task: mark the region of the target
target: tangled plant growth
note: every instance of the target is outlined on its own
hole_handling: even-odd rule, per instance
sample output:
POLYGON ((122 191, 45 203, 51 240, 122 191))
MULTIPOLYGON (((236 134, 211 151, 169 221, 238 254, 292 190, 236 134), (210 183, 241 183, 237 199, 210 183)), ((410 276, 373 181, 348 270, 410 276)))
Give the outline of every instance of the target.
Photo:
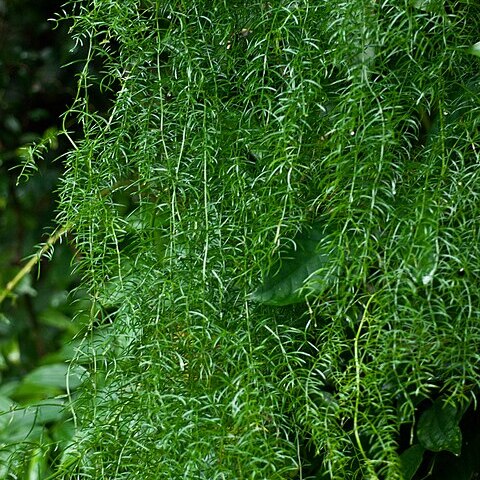
MULTIPOLYGON (((199 479, 413 478, 443 462, 442 450, 462 455, 471 475, 476 465, 465 460, 471 452, 462 440, 461 418, 474 413, 479 384, 479 225, 479 67, 473 46, 478 42, 479 7, 474 1, 296 2, 162 2, 101 0, 72 2, 73 38, 90 49, 76 102, 69 113, 83 126, 84 139, 73 144, 60 193, 59 222, 74 232, 85 282, 92 298, 91 324, 77 360, 90 372, 74 405, 77 435, 57 470, 66 478, 184 478, 199 479), (99 83, 114 100, 107 117, 89 108, 89 87, 99 83), (102 77, 92 76, 89 61, 103 62, 102 77)), ((478 437, 469 437, 469 445, 478 445, 478 437)))

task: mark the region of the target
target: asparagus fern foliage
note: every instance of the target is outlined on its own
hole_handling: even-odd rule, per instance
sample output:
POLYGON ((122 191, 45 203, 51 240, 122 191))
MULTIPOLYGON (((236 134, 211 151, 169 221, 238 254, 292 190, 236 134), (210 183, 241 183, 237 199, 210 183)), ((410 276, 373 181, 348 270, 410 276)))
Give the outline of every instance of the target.
POLYGON ((66 478, 219 479, 352 478, 383 479, 413 478, 431 459, 425 451, 462 453, 461 417, 477 399, 479 386, 479 171, 480 72, 476 50, 480 12, 476 1, 298 1, 244 2, 98 0, 70 2, 73 38, 89 52, 79 83, 78 98, 65 119, 80 123, 84 132, 64 161, 67 169, 61 188, 58 221, 74 231, 84 282, 92 297, 91 325, 78 360, 90 373, 74 403, 77 434, 59 470, 66 478), (99 91, 112 100, 108 111, 96 110, 95 95, 99 91))

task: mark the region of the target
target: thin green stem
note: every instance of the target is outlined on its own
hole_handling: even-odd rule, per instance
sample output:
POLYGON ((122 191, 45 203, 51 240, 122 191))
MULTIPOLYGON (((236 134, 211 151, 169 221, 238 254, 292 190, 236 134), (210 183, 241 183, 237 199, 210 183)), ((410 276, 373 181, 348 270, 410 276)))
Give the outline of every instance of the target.
POLYGON ((7 296, 10 296, 18 284, 24 277, 30 273, 33 268, 41 259, 69 230, 68 226, 63 226, 58 229, 49 237, 45 243, 39 250, 23 267, 6 285, 0 294, 0 306, 7 296))
POLYGON ((354 342, 355 381, 355 388, 356 394, 355 398, 354 421, 354 427, 353 425, 355 439, 359 450, 366 465, 370 471, 371 476, 371 480, 379 479, 375 473, 371 468, 370 461, 364 449, 359 435, 358 418, 360 406, 361 369, 363 364, 360 357, 359 346, 362 330, 364 325, 367 320, 368 310, 371 303, 375 296, 373 293, 369 298, 365 306, 356 334, 354 342))

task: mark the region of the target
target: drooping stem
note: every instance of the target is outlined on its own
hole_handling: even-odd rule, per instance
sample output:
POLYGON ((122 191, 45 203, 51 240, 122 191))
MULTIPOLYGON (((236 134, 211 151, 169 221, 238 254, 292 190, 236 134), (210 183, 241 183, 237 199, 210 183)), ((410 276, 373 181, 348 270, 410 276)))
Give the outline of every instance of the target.
MULTIPOLYGON (((30 259, 18 273, 9 281, 4 289, 0 291, 0 306, 5 298, 10 295, 18 284, 32 269, 49 250, 60 240, 62 236, 66 234, 72 228, 66 224, 65 226, 59 227, 47 240, 38 251, 30 259)), ((133 179, 123 179, 116 182, 110 187, 100 191, 100 195, 102 198, 110 194, 120 187, 129 187, 134 185, 133 179)))
POLYGON ((68 226, 64 226, 57 229, 47 240, 34 256, 33 255, 30 259, 16 275, 7 283, 5 288, 0 293, 0 306, 6 297, 10 295, 18 284, 32 269, 50 249, 52 249, 59 239, 68 232, 69 228, 68 226))
POLYGON ((368 456, 363 447, 359 431, 359 425, 358 418, 360 406, 361 380, 361 371, 362 365, 360 357, 360 349, 359 345, 361 337, 361 333, 365 323, 368 321, 368 310, 372 301, 376 294, 372 294, 367 300, 357 331, 354 342, 355 379, 356 394, 355 401, 355 409, 353 421, 354 423, 354 434, 358 448, 365 463, 368 469, 369 476, 369 480, 378 480, 378 478, 371 466, 368 456))

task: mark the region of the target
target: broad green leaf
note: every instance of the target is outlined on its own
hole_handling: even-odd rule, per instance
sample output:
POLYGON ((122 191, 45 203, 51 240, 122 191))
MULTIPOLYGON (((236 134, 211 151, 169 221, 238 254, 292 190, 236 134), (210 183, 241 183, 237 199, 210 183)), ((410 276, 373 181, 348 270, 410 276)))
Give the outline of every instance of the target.
POLYGON ((12 398, 21 403, 29 403, 52 397, 54 397, 64 393, 63 389, 54 385, 47 384, 43 385, 39 384, 27 383, 20 382, 16 389, 12 394, 12 398))
POLYGON ((57 309, 53 308, 49 308, 40 314, 40 320, 42 324, 54 327, 60 330, 65 330, 73 332, 77 331, 76 330, 76 326, 69 317, 61 312, 57 309))
POLYGON ((12 397, 17 389, 20 382, 19 380, 11 380, 13 381, 5 382, 0 385, 0 397, 12 397))
POLYGON ((337 259, 338 255, 337 247, 333 246, 325 228, 319 224, 315 224, 309 232, 305 232, 295 237, 295 247, 284 254, 279 268, 273 268, 274 272, 265 278, 263 284, 250 295, 250 299, 268 305, 282 306, 302 302, 309 296, 322 294, 333 284, 338 275, 337 259))
POLYGON ((43 424, 57 422, 63 418, 65 414, 65 406, 63 400, 53 399, 47 399, 25 408, 32 409, 35 413, 35 420, 36 424, 43 424))
POLYGON ((86 371, 83 367, 78 366, 74 367, 70 367, 66 364, 61 363, 55 364, 41 366, 29 373, 25 378, 23 383, 29 385, 35 385, 56 388, 64 390, 68 387, 70 389, 75 389, 82 383, 83 379, 82 378, 86 371))
POLYGON ((461 430, 458 424, 459 420, 459 415, 457 409, 451 405, 444 403, 440 398, 426 411, 421 415, 418 425, 417 434, 420 444, 426 449, 436 452, 446 450, 458 455, 460 454, 462 442, 462 435, 461 430))
POLYGON ((64 448, 61 457, 60 463, 57 470, 58 475, 53 478, 61 478, 60 475, 63 471, 67 471, 74 465, 82 458, 79 447, 84 441, 87 435, 85 431, 81 430, 76 430, 70 441, 64 448))
MULTIPOLYGON (((462 449, 462 454, 457 457, 453 457, 449 454, 437 454, 432 475, 435 480, 471 480, 475 478, 475 474, 480 471, 480 460, 479 456, 480 448, 480 433, 469 438, 467 433, 462 449)), ((469 427, 475 430, 475 422, 469 427)))
POLYGON ((477 42, 469 49, 469 53, 476 56, 480 57, 480 42, 477 42))
POLYGON ((401 465, 403 477, 404 480, 411 480, 416 472, 420 466, 422 462, 425 449, 424 447, 418 444, 414 444, 402 453, 400 456, 401 465))
POLYGON ((60 400, 50 399, 30 406, 20 408, 12 402, 7 410, 5 401, 3 405, 4 410, 0 412, 0 442, 6 445, 18 442, 38 440, 41 436, 43 431, 42 425, 49 423, 59 422, 64 418, 65 412, 64 402, 60 400))
POLYGON ((15 402, 6 396, 0 394, 0 431, 5 428, 6 428, 9 422, 9 416, 11 411, 17 406, 15 402))
POLYGON ((21 408, 4 413, 4 420, 2 423, 3 427, 0 430, 0 443, 7 445, 25 441, 28 439, 30 441, 34 441, 39 439, 43 430, 43 427, 36 423, 37 413, 35 409, 31 408, 21 408))
POLYGON ((25 475, 26 480, 40 480, 46 477, 46 473, 48 469, 46 450, 48 449, 44 446, 43 448, 39 446, 39 447, 34 448, 29 451, 28 470, 25 475))
POLYGON ((51 428, 52 437, 55 442, 58 442, 65 446, 71 441, 74 436, 76 432, 74 422, 70 419, 55 423, 51 428))
POLYGON ((10 398, 4 395, 0 395, 0 413, 7 411, 9 411, 12 407, 16 405, 10 398))

